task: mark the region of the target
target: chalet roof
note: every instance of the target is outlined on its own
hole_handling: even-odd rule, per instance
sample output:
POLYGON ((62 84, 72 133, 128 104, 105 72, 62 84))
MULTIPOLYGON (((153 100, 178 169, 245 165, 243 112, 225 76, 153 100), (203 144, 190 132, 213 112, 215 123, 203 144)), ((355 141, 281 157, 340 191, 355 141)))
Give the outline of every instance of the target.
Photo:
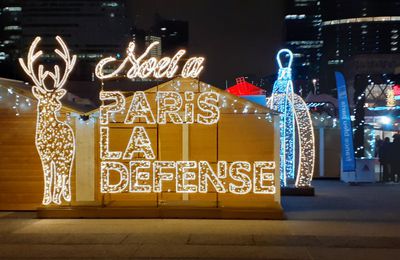
MULTIPOLYGON (((237 96, 213 86, 195 79, 187 79, 179 77, 150 88, 144 91, 148 93, 160 91, 176 91, 180 92, 191 91, 198 93, 208 91, 213 91, 219 93, 221 98, 220 103, 220 109, 221 113, 248 113, 267 114, 267 113, 276 114, 277 113, 263 106, 237 96)), ((67 112, 72 112, 84 115, 89 115, 98 111, 99 110, 98 106, 88 99, 83 99, 68 92, 67 95, 61 100, 63 104, 63 110, 67 112)), ((0 78, 0 87, 8 89, 8 88, 12 88, 14 92, 24 97, 29 98, 36 102, 36 100, 31 91, 32 85, 26 82, 4 78, 0 78)), ((125 91, 127 103, 130 103, 133 93, 131 90, 125 91)))
POLYGON ((256 95, 265 95, 265 90, 252 84, 248 82, 243 79, 244 80, 238 80, 236 85, 229 87, 226 91, 232 94, 237 96, 256 95))
MULTIPOLYGON (((87 112, 96 108, 96 105, 91 102, 90 100, 81 98, 71 93, 67 93, 67 94, 61 101, 63 105, 63 110, 67 112, 74 112, 79 114, 83 114, 87 112)), ((36 103, 36 99, 33 95, 31 91, 32 85, 26 82, 10 79, 0 77, 0 87, 8 89, 10 88, 16 93, 22 96, 34 100, 36 103)))
MULTIPOLYGON (((189 78, 182 78, 178 77, 174 79, 166 82, 154 87, 145 90, 146 93, 155 93, 158 91, 175 91, 179 92, 192 91, 198 93, 209 91, 216 92, 220 94, 220 109, 221 113, 235 113, 239 114, 243 113, 254 114, 252 113, 263 114, 277 114, 277 112, 270 109, 266 107, 237 96, 213 86, 195 79, 189 78)), ((130 94, 130 95, 126 97, 126 103, 129 105, 133 97, 132 92, 126 92, 130 94)), ((96 112, 100 109, 96 109, 87 113, 87 114, 91 114, 96 112)))

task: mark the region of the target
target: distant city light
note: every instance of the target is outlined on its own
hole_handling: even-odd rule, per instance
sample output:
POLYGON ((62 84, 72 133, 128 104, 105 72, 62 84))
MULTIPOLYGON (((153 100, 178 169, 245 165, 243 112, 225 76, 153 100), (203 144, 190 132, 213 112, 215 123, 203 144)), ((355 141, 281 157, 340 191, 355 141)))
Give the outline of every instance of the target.
POLYGON ((358 23, 373 22, 387 22, 400 21, 400 16, 380 16, 378 17, 365 17, 351 18, 335 20, 327 21, 323 22, 322 25, 325 26, 335 25, 342 24, 358 23))
POLYGON ((301 14, 299 15, 286 15, 285 18, 287 20, 304 19, 306 18, 306 15, 305 14, 301 14))

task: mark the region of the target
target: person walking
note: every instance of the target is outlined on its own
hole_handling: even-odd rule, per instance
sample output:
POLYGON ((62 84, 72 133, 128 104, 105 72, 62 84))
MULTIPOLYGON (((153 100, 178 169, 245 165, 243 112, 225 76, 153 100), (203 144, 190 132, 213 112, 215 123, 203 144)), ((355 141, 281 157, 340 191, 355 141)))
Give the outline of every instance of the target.
POLYGON ((392 145, 389 138, 387 136, 384 140, 382 145, 379 151, 379 160, 382 167, 383 165, 383 176, 382 180, 383 182, 387 182, 389 181, 389 177, 391 174, 390 156, 392 145))

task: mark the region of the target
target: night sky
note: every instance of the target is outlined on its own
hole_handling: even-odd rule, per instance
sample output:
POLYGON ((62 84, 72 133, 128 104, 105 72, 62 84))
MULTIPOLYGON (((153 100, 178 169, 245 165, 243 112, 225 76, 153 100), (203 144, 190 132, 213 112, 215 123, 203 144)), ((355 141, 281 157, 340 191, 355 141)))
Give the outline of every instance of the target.
POLYGON ((134 20, 138 28, 147 29, 151 26, 154 20, 154 14, 158 13, 168 19, 184 20, 189 22, 189 43, 188 56, 202 55, 206 57, 205 71, 200 75, 202 80, 223 88, 227 79, 231 86, 236 77, 246 74, 252 74, 256 76, 264 76, 276 73, 277 69, 274 58, 277 51, 282 47, 283 31, 283 10, 285 1, 281 0, 150 0, 128 1, 127 11, 129 16, 134 20))

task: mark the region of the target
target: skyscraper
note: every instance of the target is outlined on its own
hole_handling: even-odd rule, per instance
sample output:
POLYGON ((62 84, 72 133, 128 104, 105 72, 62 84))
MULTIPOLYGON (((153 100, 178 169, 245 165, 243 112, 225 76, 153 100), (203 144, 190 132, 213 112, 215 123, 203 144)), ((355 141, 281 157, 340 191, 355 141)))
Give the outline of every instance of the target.
POLYGON ((160 59, 162 54, 162 42, 161 37, 151 35, 147 35, 146 37, 145 35, 145 44, 146 48, 155 42, 158 42, 159 44, 155 46, 151 49, 149 53, 149 57, 154 57, 158 59, 160 59))
MULTIPOLYGON (((357 63, 361 55, 386 55, 387 57, 400 54, 400 2, 396 0, 377 1, 373 0, 289 0, 285 19, 286 29, 286 46, 294 52, 295 57, 293 66, 295 85, 300 89, 311 91, 315 85, 321 93, 336 94, 334 74, 335 70, 345 70, 344 66, 353 66, 349 63, 357 63)), ((383 62, 382 57, 376 58, 383 62)))
POLYGON ((72 52, 78 56, 79 70, 74 71, 71 78, 75 80, 91 80, 96 62, 106 55, 123 56, 127 45, 130 39, 129 28, 124 11, 125 0, 106 1, 78 0, 63 1, 59 0, 37 0, 33 1, 11 0, 1 1, 0 17, 2 28, 0 32, 0 64, 2 68, 0 75, 15 78, 21 78, 17 73, 21 71, 16 60, 25 53, 36 36, 41 36, 40 49, 44 51, 42 62, 50 65, 59 59, 54 52, 56 45, 55 36, 60 35, 68 45, 72 52))
MULTIPOLYGON (((322 36, 324 43, 322 51, 321 68, 321 92, 336 95, 336 85, 334 75, 334 71, 342 71, 345 76, 354 119, 354 139, 356 156, 361 157, 365 156, 364 150, 365 145, 366 124, 374 122, 374 117, 379 115, 379 111, 371 112, 374 106, 381 106, 382 101, 379 97, 387 95, 387 90, 391 90, 394 83, 396 67, 400 66, 399 32, 400 28, 400 2, 396 0, 377 1, 373 0, 355 0, 351 1, 341 0, 326 0, 321 2, 322 18, 322 36), (372 93, 378 93, 374 99, 372 93)), ((391 109, 390 113, 396 119, 399 114, 397 110, 391 109)), ((383 110, 383 114, 388 112, 383 110)))
POLYGON ((293 52, 294 56, 294 60, 292 65, 296 90, 301 92, 305 95, 311 92, 317 92, 319 84, 320 62, 323 43, 321 32, 321 17, 320 0, 288 0, 288 6, 285 18, 286 32, 286 42, 285 46, 293 52))
POLYGON ((0 22, 1 26, 0 33, 0 70, 2 76, 11 77, 16 77, 17 58, 19 57, 20 53, 22 31, 21 22, 22 12, 21 1, 13 0, 5 0, 0 2, 0 22))
POLYGON ((182 48, 187 49, 189 41, 189 25, 187 21, 181 21, 173 19, 167 19, 163 18, 159 15, 155 15, 155 22, 151 29, 151 35, 157 36, 161 38, 162 45, 162 49, 163 53, 167 54, 171 54, 182 48))
MULTIPOLYGON (((400 54, 400 41, 399 37, 400 33, 400 2, 396 0, 375 1, 373 0, 355 0, 351 1, 341 0, 331 0, 327 1, 321 1, 321 7, 323 11, 322 33, 324 42, 323 53, 323 57, 321 61, 321 66, 325 83, 322 91, 328 93, 335 88, 333 77, 333 70, 344 70, 344 67, 349 68, 351 62, 358 59, 363 55, 379 55, 386 55, 387 59, 391 59, 394 55, 400 54)), ((391 73, 391 69, 387 68, 386 72, 383 69, 382 73, 391 73)), ((375 60, 378 59, 384 62, 381 57, 375 56, 375 60)))
POLYGON ((78 59, 80 70, 77 70, 73 76, 77 77, 81 80, 90 80, 94 64, 104 56, 114 55, 123 56, 129 39, 129 29, 124 12, 124 0, 108 1, 78 0, 61 1, 59 0, 36 0, 34 1, 23 1, 22 7, 23 17, 22 21, 23 43, 24 50, 26 50, 35 36, 41 36, 43 39, 41 45, 46 54, 47 62, 51 63, 56 57, 53 52, 56 43, 54 39, 55 35, 60 35, 68 44, 74 53, 78 55, 78 59))

